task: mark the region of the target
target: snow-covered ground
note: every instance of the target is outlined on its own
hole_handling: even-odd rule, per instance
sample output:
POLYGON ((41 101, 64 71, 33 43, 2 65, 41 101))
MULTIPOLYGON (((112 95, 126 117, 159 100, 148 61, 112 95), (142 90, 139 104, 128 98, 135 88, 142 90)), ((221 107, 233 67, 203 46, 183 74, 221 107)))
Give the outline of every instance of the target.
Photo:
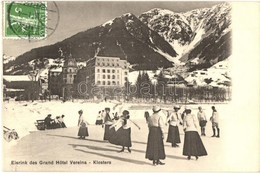
MULTIPOLYGON (((153 167, 150 161, 145 159, 145 153, 148 131, 144 116, 145 111, 151 112, 152 104, 147 104, 141 103, 137 104, 127 103, 119 104, 116 101, 95 103, 86 102, 83 100, 77 100, 74 102, 67 102, 63 103, 59 101, 43 102, 38 101, 34 102, 17 102, 11 101, 10 103, 4 102, 3 109, 3 125, 16 130, 21 138, 18 141, 4 142, 4 170, 29 171, 107 171, 181 171, 183 170, 204 171, 252 170, 255 170, 255 162, 248 162, 244 159, 249 156, 252 152, 244 152, 240 149, 247 147, 239 145, 246 143, 240 140, 245 140, 246 136, 240 137, 241 127, 245 128, 244 119, 239 119, 240 115, 234 116, 232 104, 214 104, 220 115, 221 138, 212 138, 211 123, 208 121, 206 132, 207 137, 202 137, 203 142, 208 152, 208 156, 202 157, 197 161, 193 160, 189 161, 182 154, 182 150, 184 138, 184 133, 180 125, 181 140, 182 142, 179 148, 171 148, 169 143, 165 143, 165 148, 167 157, 164 161, 167 165, 161 166, 153 167), (142 128, 139 131, 136 127, 132 127, 132 153, 116 153, 121 148, 103 141, 103 129, 99 126, 94 125, 99 110, 103 109, 110 106, 112 112, 116 111, 121 112, 125 109, 130 110, 131 119, 137 123, 142 128), (52 114, 53 119, 56 116, 65 115, 65 122, 68 128, 64 129, 37 131, 34 122, 38 119, 44 119, 47 114, 52 114), (83 109, 83 114, 91 125, 89 125, 89 130, 90 136, 85 140, 78 140, 76 135, 77 133, 78 110, 83 109), (88 164, 75 165, 71 164, 65 165, 40 165, 39 161, 53 161, 53 160, 76 161, 82 160, 88 162, 88 164), (37 161, 39 165, 9 165, 12 160, 18 161, 22 160, 31 161, 37 161), (103 161, 111 161, 110 165, 94 164, 94 160, 103 161), (241 164, 242 162, 247 164, 241 164)), ((212 104, 203 104, 201 105, 206 113, 208 120, 211 114, 211 108, 212 104)), ((161 114, 165 117, 165 110, 172 109, 173 104, 160 104, 163 110, 161 114)), ((200 105, 189 105, 194 113, 197 113, 197 107, 200 105)), ((183 105, 180 111, 181 113, 185 107, 183 105)), ((165 131, 167 134, 167 128, 165 125, 165 131)))

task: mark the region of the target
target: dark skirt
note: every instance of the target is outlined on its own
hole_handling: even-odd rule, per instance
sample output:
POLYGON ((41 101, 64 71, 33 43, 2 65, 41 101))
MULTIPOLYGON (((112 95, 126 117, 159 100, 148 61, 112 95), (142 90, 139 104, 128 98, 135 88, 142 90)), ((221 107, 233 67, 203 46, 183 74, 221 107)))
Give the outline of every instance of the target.
POLYGON ((103 121, 101 120, 96 120, 96 123, 94 124, 98 125, 102 125, 103 123, 103 121))
POLYGON ((183 155, 188 156, 203 156, 207 155, 207 152, 197 131, 187 131, 189 132, 185 132, 184 144, 183 151, 183 155))
POLYGON ((165 155, 164 145, 162 136, 162 132, 160 128, 161 127, 150 127, 149 130, 147 146, 146 150, 146 154, 145 158, 149 159, 150 160, 154 160, 165 159, 166 156, 165 155))
POLYGON ((78 132, 78 136, 89 136, 88 129, 87 127, 80 127, 78 132))
POLYGON ((103 140, 109 140, 110 134, 110 129, 108 128, 112 125, 105 125, 105 128, 103 140))
POLYGON ((126 147, 130 147, 132 146, 131 137, 131 128, 125 129, 122 127, 121 127, 116 131, 115 132, 115 128, 110 129, 110 135, 109 142, 112 144, 118 145, 126 147))
POLYGON ((199 123, 200 127, 205 127, 207 122, 206 120, 201 120, 199 123))
POLYGON ((181 143, 180 138, 180 136, 178 126, 175 126, 169 125, 168 134, 167 141, 165 142, 169 142, 173 144, 181 143))

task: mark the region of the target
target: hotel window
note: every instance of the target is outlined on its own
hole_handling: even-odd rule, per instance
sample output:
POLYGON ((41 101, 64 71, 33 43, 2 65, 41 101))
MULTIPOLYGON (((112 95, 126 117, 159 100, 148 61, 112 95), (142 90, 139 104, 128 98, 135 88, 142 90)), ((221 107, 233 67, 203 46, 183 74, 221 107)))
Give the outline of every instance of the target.
POLYGON ((110 66, 109 62, 108 64, 107 62, 107 66, 110 66))
POLYGON ((117 70, 117 73, 119 73, 119 70, 117 70))
POLYGON ((102 84, 105 85, 105 81, 103 81, 102 84))
POLYGON ((107 73, 110 73, 110 70, 108 68, 107 73))
POLYGON ((116 65, 119 66, 119 64, 116 65))
POLYGON ((115 75, 112 75, 112 79, 115 79, 115 75))
POLYGON ((114 81, 112 81, 112 85, 116 85, 116 82, 114 81))
POLYGON ((100 74, 98 74, 97 76, 98 80, 100 78, 100 74))
POLYGON ((112 70, 112 73, 115 73, 115 70, 112 70))
POLYGON ((127 72, 125 72, 125 75, 127 75, 127 72))
POLYGON ((111 85, 111 82, 109 81, 107 81, 107 85, 111 85))
POLYGON ((100 66, 100 63, 97 63, 98 66, 100 66))
POLYGON ((102 63, 103 66, 105 66, 105 63, 102 63))
POLYGON ((125 81, 127 81, 127 77, 125 77, 125 81))
POLYGON ((106 79, 106 75, 103 75, 103 79, 106 79))
POLYGON ((112 63, 113 68, 114 67, 114 63, 112 63))
POLYGON ((104 74, 106 72, 104 68, 102 71, 104 74))
POLYGON ((102 83, 99 81, 97 81, 97 84, 100 85, 102 83))
POLYGON ((117 85, 119 85, 119 81, 117 81, 117 85))
POLYGON ((110 75, 107 75, 107 79, 110 79, 110 75))
POLYGON ((100 72, 100 69, 97 69, 97 72, 100 72))
POLYGON ((119 79, 119 75, 117 75, 117 79, 119 79))

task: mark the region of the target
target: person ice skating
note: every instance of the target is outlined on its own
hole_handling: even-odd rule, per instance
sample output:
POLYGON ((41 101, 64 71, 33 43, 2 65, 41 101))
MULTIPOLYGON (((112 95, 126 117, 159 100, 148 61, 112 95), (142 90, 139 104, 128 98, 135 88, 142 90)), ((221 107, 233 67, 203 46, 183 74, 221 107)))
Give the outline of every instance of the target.
POLYGON ((201 136, 206 136, 205 132, 205 128, 207 121, 205 113, 202 109, 202 107, 198 107, 198 111, 199 110, 197 114, 197 117, 199 121, 199 124, 201 128, 201 136))
POLYGON ((53 115, 49 114, 48 114, 46 118, 45 117, 44 122, 46 129, 53 129, 54 127, 54 120, 50 117, 53 115))
POLYGON ((216 106, 213 106, 211 107, 213 112, 212 111, 212 115, 210 119, 212 123, 212 127, 213 133, 212 137, 218 137, 219 139, 220 135, 219 122, 219 116, 217 111, 215 107, 216 106), (216 136, 216 132, 215 127, 217 130, 217 134, 216 136))
POLYGON ((109 112, 110 114, 110 108, 105 108, 105 114, 103 122, 104 125, 105 123, 105 127, 103 140, 108 140, 110 135, 109 134, 109 128, 113 123, 112 119, 111 118, 109 112))
POLYGON ((148 140, 147 145, 145 158, 146 158, 153 161, 153 165, 163 165, 166 163, 163 163, 159 160, 161 159, 165 159, 166 156, 165 153, 163 138, 164 139, 163 131, 164 123, 161 115, 160 114, 161 109, 160 108, 159 106, 154 106, 153 109, 153 113, 148 119, 148 125, 149 129, 148 140))
POLYGON ((207 155, 207 152, 198 133, 199 125, 197 117, 193 114, 191 114, 191 110, 192 109, 188 108, 186 110, 186 115, 183 122, 185 134, 184 139, 183 155, 186 156, 188 156, 188 160, 192 159, 191 158, 191 156, 195 156, 196 160, 200 157, 198 156, 203 156, 207 155))
POLYGON ((122 146, 122 149, 118 152, 123 152, 125 148, 126 146, 127 148, 129 153, 131 153, 131 151, 130 147, 132 146, 131 137, 131 125, 129 125, 130 121, 132 123, 140 129, 140 127, 134 122, 130 120, 130 118, 129 111, 125 110, 124 110, 122 114, 124 115, 120 116, 117 122, 110 126, 110 130, 112 131, 110 134, 109 142, 113 144, 122 146), (115 126, 116 128, 117 126, 118 130, 115 130, 115 126), (112 129, 113 127, 114 129, 112 129))
POLYGON ((79 139, 85 139, 86 136, 89 136, 87 125, 88 123, 83 116, 83 112, 81 109, 79 112, 78 110, 79 117, 78 124, 79 128, 78 133, 79 139))
POLYGON ((178 112, 180 108, 179 106, 174 106, 174 111, 170 111, 166 121, 167 122, 169 123, 169 127, 168 132, 167 142, 168 142, 172 144, 172 147, 179 147, 178 143, 181 143, 180 138, 179 130, 178 126, 179 122, 183 122, 182 121, 178 112))
POLYGON ((96 121, 96 123, 94 124, 98 125, 102 125, 103 123, 102 116, 102 112, 100 111, 99 110, 98 115, 96 121))
POLYGON ((62 115, 58 120, 61 125, 62 128, 66 128, 66 126, 64 122, 64 119, 65 115, 62 115))

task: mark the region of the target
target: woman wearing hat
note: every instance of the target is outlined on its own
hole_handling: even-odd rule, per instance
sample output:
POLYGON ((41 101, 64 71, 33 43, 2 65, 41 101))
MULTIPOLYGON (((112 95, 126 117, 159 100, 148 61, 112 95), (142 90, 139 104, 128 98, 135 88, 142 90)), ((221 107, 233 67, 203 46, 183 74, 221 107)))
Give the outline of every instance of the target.
POLYGON ((165 159, 165 153, 163 140, 164 136, 163 135, 163 131, 164 123, 162 117, 159 113, 161 111, 160 107, 156 106, 154 106, 153 109, 153 114, 149 117, 148 118, 148 124, 149 130, 147 146, 146 150, 146 154, 145 158, 146 158, 153 161, 153 165, 163 165, 166 163, 163 163, 159 160, 161 159, 165 159))
POLYGON ((178 106, 174 106, 174 111, 169 112, 169 115, 166 121, 167 123, 168 121, 169 125, 167 141, 168 142, 172 144, 172 147, 180 147, 177 144, 181 142, 180 139, 179 129, 178 126, 179 122, 183 123, 182 122, 182 121, 178 112, 178 110, 181 108, 178 106))
POLYGON ((207 152, 198 133, 199 125, 197 117, 193 114, 191 114, 191 110, 192 109, 188 108, 186 110, 186 115, 183 122, 185 134, 184 140, 183 155, 188 156, 188 160, 192 159, 191 158, 191 156, 195 156, 196 160, 197 160, 199 156, 202 156, 207 155, 207 152))
POLYGON ((109 114, 110 112, 110 108, 105 108, 105 114, 103 122, 105 124, 105 128, 103 140, 109 140, 110 135, 109 128, 113 123, 113 122, 109 114))
POLYGON ((123 152, 125 147, 127 147, 129 153, 130 152, 131 154, 131 150, 130 147, 132 146, 131 137, 131 125, 128 123, 131 122, 140 129, 140 127, 134 122, 130 120, 130 118, 129 111, 125 110, 124 110, 122 114, 123 114, 118 120, 115 124, 111 125, 110 128, 112 131, 110 134, 109 142, 116 145, 122 146, 122 149, 118 152, 123 152), (113 129, 117 128, 118 130, 112 130, 112 127, 113 129))
POLYGON ((89 136, 87 125, 88 123, 83 116, 83 112, 81 109, 79 112, 78 110, 79 116, 78 124, 79 128, 78 134, 79 138, 80 139, 85 139, 86 136, 89 136))

